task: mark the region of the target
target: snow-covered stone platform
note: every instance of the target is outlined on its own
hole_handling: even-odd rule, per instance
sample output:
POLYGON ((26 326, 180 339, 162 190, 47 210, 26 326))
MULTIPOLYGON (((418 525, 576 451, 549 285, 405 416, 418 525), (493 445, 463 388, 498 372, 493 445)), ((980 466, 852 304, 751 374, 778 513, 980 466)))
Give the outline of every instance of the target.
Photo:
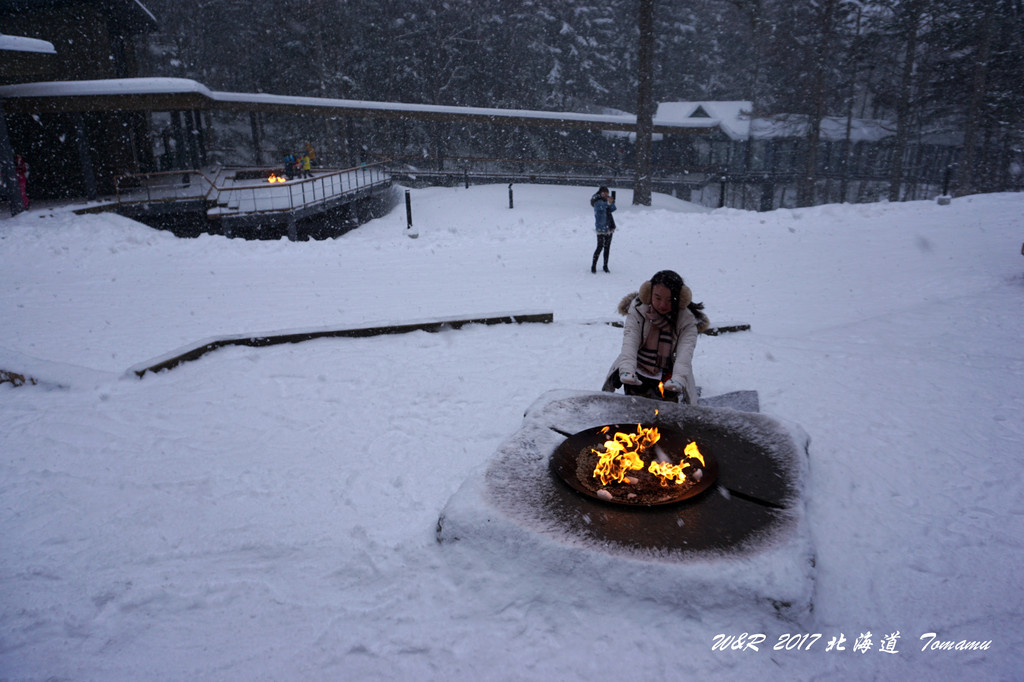
POLYGON ((762 603, 778 609, 805 611, 810 607, 814 570, 813 552, 801 493, 806 481, 808 436, 799 428, 746 409, 757 409, 756 393, 746 392, 706 399, 697 407, 604 393, 555 391, 543 395, 526 411, 521 428, 500 447, 491 461, 473 473, 446 505, 438 521, 437 540, 469 562, 475 553, 510 571, 561 576, 568 581, 594 581, 596 588, 700 609, 739 604, 762 603), (651 507, 613 505, 579 494, 553 473, 550 456, 569 435, 603 424, 654 423, 658 424, 684 432, 699 429, 709 437, 700 447, 716 458, 720 470, 716 484, 691 500, 651 507))

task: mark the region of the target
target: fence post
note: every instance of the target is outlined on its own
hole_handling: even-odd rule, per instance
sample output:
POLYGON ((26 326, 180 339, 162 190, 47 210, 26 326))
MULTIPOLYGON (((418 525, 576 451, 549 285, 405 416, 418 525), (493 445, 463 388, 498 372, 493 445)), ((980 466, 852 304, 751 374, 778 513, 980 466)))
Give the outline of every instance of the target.
POLYGON ((509 209, 514 209, 513 194, 513 183, 509 183, 508 187, 509 197, 509 209))
POLYGON ((720 179, 720 194, 718 208, 722 208, 725 206, 726 198, 726 179, 723 175, 720 179))
POLYGON ((464 177, 465 189, 469 189, 468 169, 464 169, 464 177))
MULTIPOLYGON (((769 178, 768 174, 764 174, 762 178, 760 202, 757 210, 761 212, 773 211, 774 207, 774 202, 775 186, 774 181, 769 178)), ((785 188, 782 195, 785 196, 785 188)))

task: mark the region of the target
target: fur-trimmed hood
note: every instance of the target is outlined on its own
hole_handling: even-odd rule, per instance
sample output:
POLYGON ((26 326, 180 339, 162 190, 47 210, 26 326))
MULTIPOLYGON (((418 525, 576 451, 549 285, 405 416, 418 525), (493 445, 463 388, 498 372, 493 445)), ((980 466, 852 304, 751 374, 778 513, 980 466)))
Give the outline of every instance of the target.
MULTIPOLYGON (((640 287, 639 291, 628 294, 622 298, 617 308, 619 315, 626 315, 634 300, 639 299, 642 304, 650 305, 652 286, 650 281, 645 281, 640 287)), ((679 309, 681 310, 689 306, 693 299, 691 290, 684 284, 681 288, 679 295, 679 309)), ((691 311, 696 319, 699 332, 704 332, 710 325, 708 317, 701 311, 691 311)))

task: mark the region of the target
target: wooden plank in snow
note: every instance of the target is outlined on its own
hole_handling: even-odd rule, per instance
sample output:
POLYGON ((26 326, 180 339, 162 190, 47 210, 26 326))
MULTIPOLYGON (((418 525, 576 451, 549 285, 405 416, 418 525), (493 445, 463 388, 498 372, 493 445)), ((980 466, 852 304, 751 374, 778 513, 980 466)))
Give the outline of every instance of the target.
POLYGON ((261 347, 289 343, 297 343, 320 338, 353 337, 367 337, 380 335, 401 334, 416 331, 438 332, 450 329, 458 329, 466 325, 475 324, 491 325, 500 324, 553 323, 553 312, 523 312, 474 317, 430 320, 403 324, 386 324, 354 328, 304 330, 256 335, 244 335, 206 341, 195 347, 137 365, 127 371, 141 377, 148 371, 157 372, 173 368, 184 362, 194 360, 214 350, 227 346, 238 346, 261 347))

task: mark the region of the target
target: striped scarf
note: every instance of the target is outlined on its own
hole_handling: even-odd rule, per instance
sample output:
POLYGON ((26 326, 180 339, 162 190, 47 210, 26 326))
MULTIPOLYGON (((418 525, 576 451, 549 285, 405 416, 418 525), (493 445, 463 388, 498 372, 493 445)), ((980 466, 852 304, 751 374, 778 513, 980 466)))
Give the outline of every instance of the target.
POLYGON ((660 380, 671 374, 671 355, 675 339, 673 326, 668 318, 664 317, 651 308, 644 315, 651 324, 643 343, 637 352, 637 369, 640 374, 660 380))

